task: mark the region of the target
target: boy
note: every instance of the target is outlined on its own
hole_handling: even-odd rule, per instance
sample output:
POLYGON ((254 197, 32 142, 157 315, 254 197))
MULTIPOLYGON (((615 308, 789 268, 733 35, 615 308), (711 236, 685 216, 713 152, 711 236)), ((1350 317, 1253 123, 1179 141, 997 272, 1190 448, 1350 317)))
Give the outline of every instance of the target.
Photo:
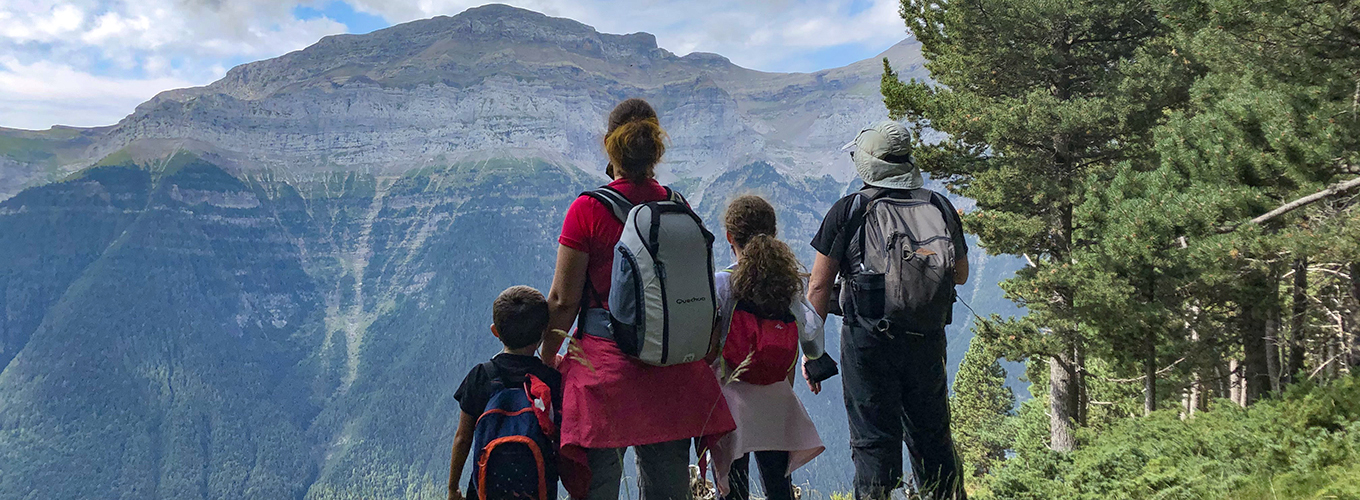
MULTIPOLYGON (((458 482, 472 447, 478 421, 496 393, 506 388, 521 388, 534 378, 546 385, 551 395, 551 412, 555 421, 547 427, 560 426, 560 417, 555 417, 562 400, 561 376, 557 371, 544 365, 535 354, 541 343, 548 324, 549 310, 544 296, 534 288, 523 286, 513 286, 502 292, 493 303, 493 323, 491 330, 504 346, 503 351, 487 362, 478 365, 471 370, 454 395, 461 408, 461 418, 454 440, 449 482, 449 500, 464 500, 464 492, 459 489, 458 482)), ((556 498, 556 482, 555 467, 549 466, 546 480, 549 490, 548 498, 556 498)), ((556 449, 543 450, 547 463, 555 462, 556 449)), ((552 429, 544 428, 543 432, 554 445, 557 437, 552 429)), ((468 493, 475 495, 475 485, 470 485, 468 493)))

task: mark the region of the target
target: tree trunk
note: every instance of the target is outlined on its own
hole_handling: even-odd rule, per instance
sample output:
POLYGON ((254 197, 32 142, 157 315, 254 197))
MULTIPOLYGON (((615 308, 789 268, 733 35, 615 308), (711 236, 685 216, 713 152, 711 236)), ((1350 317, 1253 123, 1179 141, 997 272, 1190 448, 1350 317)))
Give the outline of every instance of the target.
POLYGON ((1290 340, 1288 344, 1288 356, 1281 375, 1284 386, 1293 382, 1301 369, 1302 371, 1307 347, 1307 340, 1305 331, 1308 308, 1308 281, 1307 260, 1303 258, 1295 259, 1293 270, 1294 274, 1293 278, 1292 302, 1290 322, 1290 340))
POLYGON ((1256 301, 1247 296, 1239 304, 1241 311, 1240 316, 1244 358, 1240 367, 1241 387, 1242 391, 1239 403, 1243 406, 1249 405, 1263 396, 1270 390, 1269 358, 1266 332, 1269 321, 1267 309, 1267 301, 1260 300, 1260 293, 1264 291, 1270 281, 1262 272, 1250 272, 1247 277, 1248 282, 1245 291, 1250 295, 1255 292, 1256 301))
POLYGON ((1278 303, 1280 272, 1277 265, 1272 263, 1269 275, 1265 283, 1264 294, 1262 301, 1263 312, 1266 320, 1264 334, 1266 345, 1266 365, 1269 381, 1269 390, 1273 393, 1279 394, 1281 387, 1281 375, 1282 371, 1280 355, 1282 344, 1279 334, 1280 326, 1280 307, 1278 303))
POLYGON ((1156 338, 1155 331, 1149 328, 1144 337, 1144 404, 1144 411, 1145 415, 1149 415, 1156 410, 1156 372, 1157 368, 1156 351, 1156 338))
POLYGON ((1280 343, 1277 335, 1278 331, 1275 325, 1275 320, 1271 319, 1267 319, 1265 327, 1266 363, 1266 367, 1268 375, 1268 390, 1273 393, 1278 393, 1280 390, 1280 376, 1281 372, 1280 359, 1280 343))
POLYGON ((1087 426, 1090 406, 1088 401, 1090 401, 1085 366, 1085 351, 1084 344, 1078 344, 1075 349, 1075 364, 1074 375, 1076 379, 1075 384, 1077 391, 1074 401, 1077 426, 1087 426))
POLYGON ((1229 364, 1230 378, 1230 398, 1236 405, 1246 407, 1246 380, 1242 373, 1243 367, 1236 359, 1232 359, 1229 364))
POLYGON ((1191 397, 1192 397, 1190 388, 1186 387, 1180 391, 1181 393, 1179 408, 1180 412, 1179 419, 1185 420, 1191 417, 1192 402, 1191 397))
POLYGON ((1077 390, 1073 362, 1073 350, 1069 347, 1063 355, 1050 358, 1050 430, 1051 434, 1050 447, 1053 451, 1068 452, 1075 448, 1074 426, 1075 400, 1077 390))
POLYGON ((1324 358, 1324 362, 1327 363, 1324 373, 1327 380, 1333 380, 1337 378, 1338 370, 1343 361, 1339 359, 1340 353, 1339 345, 1344 335, 1344 320, 1339 320, 1340 326, 1338 335, 1334 336, 1328 336, 1324 358))
POLYGON ((1213 397, 1226 398, 1231 399, 1232 402, 1239 402, 1236 398, 1235 388, 1232 384, 1232 365, 1236 365, 1236 360, 1230 362, 1226 372, 1223 363, 1214 363, 1213 368, 1213 387, 1214 393, 1213 397))
MULTIPOLYGON (((1186 406, 1186 412, 1188 416, 1193 416, 1196 412, 1205 408, 1206 393, 1208 390, 1203 381, 1201 370, 1202 364, 1197 364, 1192 373, 1192 381, 1188 393, 1188 398, 1186 406)), ((1197 331, 1193 326, 1190 330, 1191 341, 1195 348, 1199 348, 1199 336, 1197 331)), ((1221 359, 1214 359, 1212 366, 1216 369, 1221 363, 1221 359)))
POLYGON ((1348 359, 1347 365, 1354 376, 1356 367, 1360 366, 1360 262, 1352 262, 1349 266, 1351 281, 1352 306, 1350 319, 1347 323, 1346 333, 1348 344, 1348 359))

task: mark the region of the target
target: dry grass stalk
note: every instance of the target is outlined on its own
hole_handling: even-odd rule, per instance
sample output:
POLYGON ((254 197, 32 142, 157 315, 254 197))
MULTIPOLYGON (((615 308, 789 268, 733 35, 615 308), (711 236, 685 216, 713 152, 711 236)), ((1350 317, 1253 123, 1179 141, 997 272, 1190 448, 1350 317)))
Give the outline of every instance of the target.
POLYGON ((734 368, 730 374, 726 378, 724 382, 725 385, 740 380, 740 376, 746 371, 747 371, 753 362, 754 351, 753 349, 738 366, 734 368))
POLYGON ((593 373, 596 370, 586 357, 584 351, 579 342, 575 337, 570 336, 566 331, 559 329, 551 329, 550 334, 555 336, 559 340, 565 340, 567 343, 567 353, 566 358, 577 362, 583 365, 593 373))

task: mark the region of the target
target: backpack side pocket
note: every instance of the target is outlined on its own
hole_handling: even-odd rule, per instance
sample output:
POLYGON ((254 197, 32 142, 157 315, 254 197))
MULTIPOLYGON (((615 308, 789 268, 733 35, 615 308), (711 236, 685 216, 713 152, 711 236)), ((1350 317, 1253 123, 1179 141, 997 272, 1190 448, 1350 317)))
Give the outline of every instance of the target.
POLYGON ((860 273, 851 277, 852 294, 855 308, 855 314, 864 319, 877 320, 884 317, 885 301, 886 275, 881 273, 860 273))

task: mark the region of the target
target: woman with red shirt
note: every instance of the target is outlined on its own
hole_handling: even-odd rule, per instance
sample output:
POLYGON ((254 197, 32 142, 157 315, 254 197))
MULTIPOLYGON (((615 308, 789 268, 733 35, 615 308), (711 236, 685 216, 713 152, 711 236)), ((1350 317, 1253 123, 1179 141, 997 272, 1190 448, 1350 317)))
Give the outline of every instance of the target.
MULTIPOLYGON (((591 500, 617 500, 620 489, 623 455, 627 447, 635 448, 641 500, 689 500, 690 442, 695 437, 717 437, 736 428, 713 371, 702 360, 673 366, 652 366, 625 355, 612 340, 576 333, 581 351, 565 358, 556 366, 563 374, 564 394, 561 440, 563 460, 590 468, 588 491, 581 494, 584 484, 565 484, 575 497, 591 500)), ((550 329, 564 330, 570 327, 582 307, 607 307, 615 245, 619 240, 624 226, 599 200, 581 195, 568 209, 560 236, 555 275, 548 299, 551 313, 550 329)), ((615 180, 609 184, 635 204, 667 199, 667 191, 654 178, 654 168, 664 152, 664 135, 652 106, 640 99, 629 99, 619 104, 610 114, 605 146, 611 163, 607 173, 615 180)), ((563 338, 545 339, 542 356, 549 365, 556 363, 563 338)))

